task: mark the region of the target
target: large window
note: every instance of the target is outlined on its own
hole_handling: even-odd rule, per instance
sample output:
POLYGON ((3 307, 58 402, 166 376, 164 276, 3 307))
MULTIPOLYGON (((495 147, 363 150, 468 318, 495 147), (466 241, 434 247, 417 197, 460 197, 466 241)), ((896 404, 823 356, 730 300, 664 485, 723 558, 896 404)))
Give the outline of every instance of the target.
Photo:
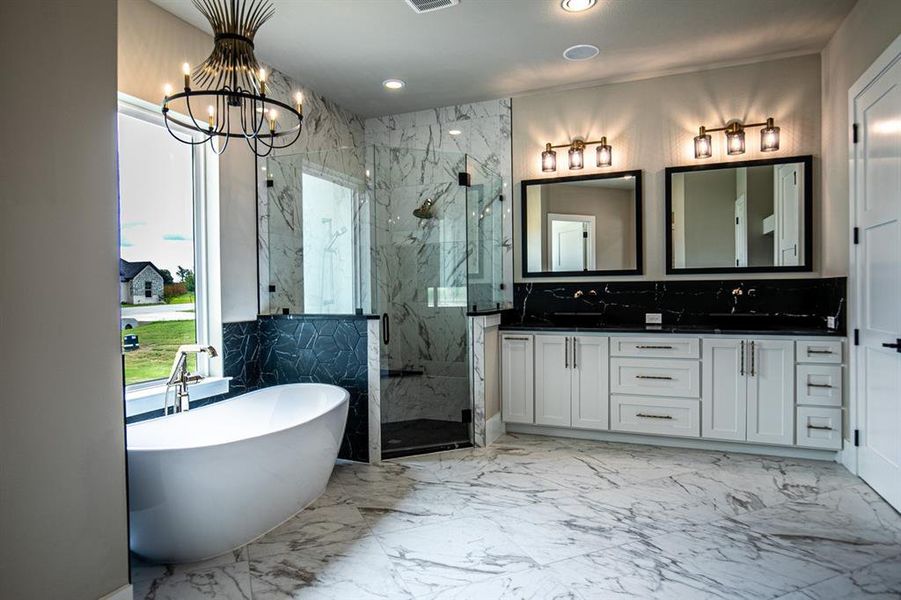
MULTIPOLYGON (((128 387, 156 382, 168 376, 179 345, 199 342, 209 343, 209 329, 205 324, 204 291, 200 275, 204 274, 203 219, 205 172, 203 150, 175 141, 159 119, 158 111, 120 102, 118 129, 120 228, 120 259, 119 270, 122 336, 125 353, 125 382, 128 387)), ((196 363, 192 356, 190 369, 206 374, 209 365, 196 363)))

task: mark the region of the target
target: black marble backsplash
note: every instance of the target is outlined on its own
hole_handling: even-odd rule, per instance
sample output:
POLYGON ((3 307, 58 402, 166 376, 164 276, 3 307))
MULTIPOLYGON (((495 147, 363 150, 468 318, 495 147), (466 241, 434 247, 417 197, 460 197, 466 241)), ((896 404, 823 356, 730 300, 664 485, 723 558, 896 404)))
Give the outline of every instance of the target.
POLYGON ((827 317, 836 317, 835 329, 844 334, 846 326, 846 278, 741 280, 687 280, 571 283, 518 283, 514 285, 514 310, 503 313, 504 324, 559 324, 568 320, 590 319, 602 325, 644 325, 646 313, 662 313, 664 325, 728 327, 730 323, 741 323, 741 327, 762 330, 777 328, 827 329, 827 317))

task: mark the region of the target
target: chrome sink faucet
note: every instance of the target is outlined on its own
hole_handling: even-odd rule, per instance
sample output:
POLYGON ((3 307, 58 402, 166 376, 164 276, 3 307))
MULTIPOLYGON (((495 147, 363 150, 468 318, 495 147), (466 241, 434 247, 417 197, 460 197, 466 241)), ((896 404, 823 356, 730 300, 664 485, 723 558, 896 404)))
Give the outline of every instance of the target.
POLYGON ((164 416, 169 414, 169 387, 175 387, 175 398, 172 412, 177 413, 189 410, 189 393, 188 388, 189 384, 202 380, 204 376, 189 373, 187 366, 187 358, 189 354, 207 353, 211 359, 219 355, 214 347, 197 344, 181 345, 177 352, 170 375, 167 381, 163 412, 164 416))

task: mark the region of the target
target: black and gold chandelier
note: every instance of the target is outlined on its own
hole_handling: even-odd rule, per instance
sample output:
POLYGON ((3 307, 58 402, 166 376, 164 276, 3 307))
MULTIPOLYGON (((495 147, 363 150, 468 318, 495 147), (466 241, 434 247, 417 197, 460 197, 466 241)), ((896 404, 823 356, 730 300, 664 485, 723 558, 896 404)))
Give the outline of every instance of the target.
POLYGON ((184 143, 194 145, 209 143, 217 154, 224 152, 231 138, 243 138, 258 157, 265 157, 275 149, 286 148, 298 140, 303 120, 301 93, 295 93, 293 106, 267 96, 267 74, 254 57, 254 37, 261 26, 274 15, 274 9, 269 0, 193 0, 194 5, 209 21, 214 33, 214 47, 209 57, 192 71, 188 63, 183 64, 184 90, 173 94, 170 86, 166 86, 162 109, 167 128, 174 137, 184 143), (198 134, 187 139, 179 135, 173 124, 198 134), (172 114, 177 110, 184 116, 172 114))

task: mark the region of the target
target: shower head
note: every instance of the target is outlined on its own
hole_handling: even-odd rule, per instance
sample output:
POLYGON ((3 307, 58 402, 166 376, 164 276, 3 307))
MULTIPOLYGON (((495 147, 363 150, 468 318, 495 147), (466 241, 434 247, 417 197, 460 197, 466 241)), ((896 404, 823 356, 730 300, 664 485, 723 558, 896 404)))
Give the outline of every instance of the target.
POLYGON ((427 198, 419 207, 413 210, 413 215, 418 218, 423 219, 430 219, 434 217, 432 213, 432 209, 434 205, 434 201, 430 198, 427 198))

